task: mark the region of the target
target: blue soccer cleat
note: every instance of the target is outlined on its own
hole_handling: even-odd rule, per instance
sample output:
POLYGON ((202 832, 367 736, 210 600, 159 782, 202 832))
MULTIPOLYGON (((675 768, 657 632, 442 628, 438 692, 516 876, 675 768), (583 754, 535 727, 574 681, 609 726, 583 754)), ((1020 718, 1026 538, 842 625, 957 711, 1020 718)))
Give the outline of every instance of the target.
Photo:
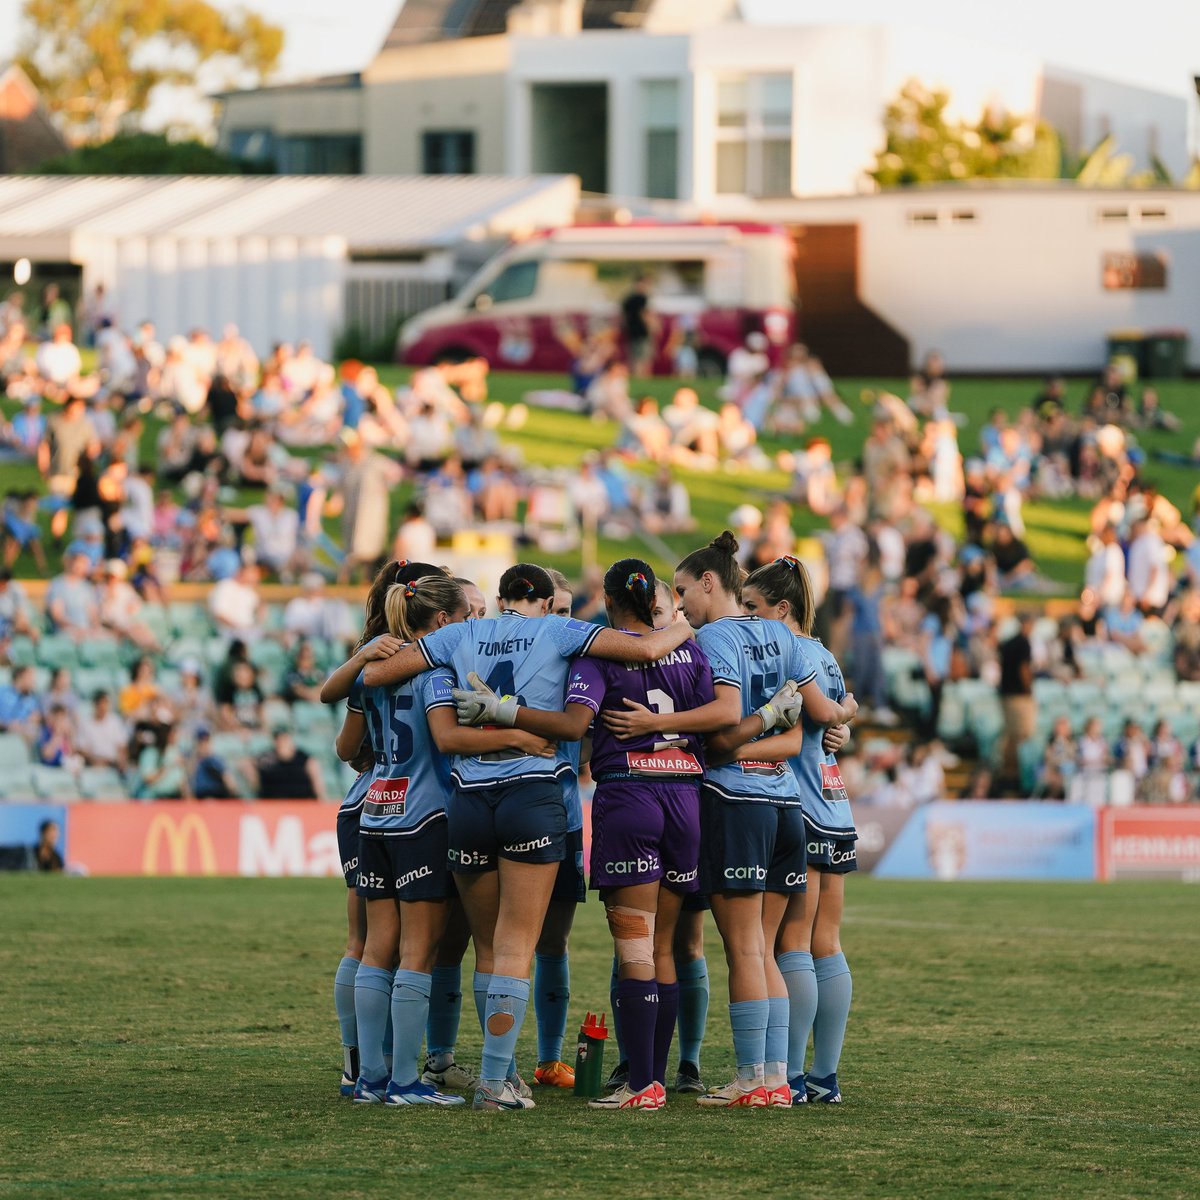
POLYGON ((446 1094, 423 1082, 417 1082, 402 1086, 390 1081, 387 1086, 383 1103, 390 1106, 406 1106, 427 1105, 451 1107, 464 1105, 466 1101, 463 1096, 446 1094))
POLYGON ((352 1098, 355 1090, 355 1079, 344 1073, 341 1078, 340 1087, 340 1096, 344 1098, 352 1098))
POLYGON ((377 1081, 370 1081, 361 1075, 354 1086, 353 1099, 354 1103, 380 1104, 384 1102, 389 1079, 385 1077, 377 1081))
POLYGON ((793 1107, 797 1105, 807 1103, 808 1099, 806 1088, 806 1077, 803 1073, 788 1080, 788 1084, 791 1090, 793 1107))
POLYGON ((823 1078, 817 1078, 810 1076, 805 1077, 805 1086, 808 1103, 838 1104, 842 1103, 842 1098, 835 1073, 823 1078))

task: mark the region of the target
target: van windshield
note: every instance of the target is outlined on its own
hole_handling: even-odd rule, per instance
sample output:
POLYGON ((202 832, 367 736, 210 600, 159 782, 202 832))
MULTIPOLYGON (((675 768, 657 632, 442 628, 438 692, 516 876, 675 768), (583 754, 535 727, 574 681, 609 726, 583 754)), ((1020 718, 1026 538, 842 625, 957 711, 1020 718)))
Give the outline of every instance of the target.
POLYGON ((540 263, 536 260, 526 260, 508 264, 490 283, 484 285, 471 299, 472 306, 481 308, 480 298, 486 295, 491 303, 501 303, 529 298, 534 295, 537 286, 538 272, 540 263))

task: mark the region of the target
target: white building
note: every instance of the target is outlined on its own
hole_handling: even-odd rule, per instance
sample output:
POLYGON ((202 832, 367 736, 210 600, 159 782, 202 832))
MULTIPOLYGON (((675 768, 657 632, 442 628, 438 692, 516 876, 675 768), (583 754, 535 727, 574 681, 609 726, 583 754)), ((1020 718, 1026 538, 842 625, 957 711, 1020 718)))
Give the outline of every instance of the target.
POLYGON ((147 317, 166 335, 200 326, 216 332, 232 320, 261 353, 276 341, 310 340, 318 354, 329 355, 338 333, 354 325, 366 339, 386 338, 398 317, 442 300, 455 280, 455 252, 465 244, 484 248, 540 226, 570 223, 578 205, 578 183, 573 177, 495 178, 187 177, 0 177, 0 264, 25 259, 76 281, 69 294, 89 293, 101 282, 120 321, 126 328, 147 317))
POLYGON ((219 134, 223 150, 273 160, 280 170, 336 170, 374 174, 576 174, 585 190, 626 198, 667 198, 704 206, 730 197, 773 198, 847 194, 868 189, 867 172, 881 143, 883 109, 909 78, 950 92, 957 114, 975 119, 986 106, 1043 118, 1061 130, 1072 152, 1084 151, 1110 132, 1141 167, 1158 158, 1179 175, 1188 169, 1189 100, 1057 68, 1033 56, 940 32, 877 26, 761 26, 741 20, 736 0, 406 0, 381 51, 360 75, 225 95, 219 134))

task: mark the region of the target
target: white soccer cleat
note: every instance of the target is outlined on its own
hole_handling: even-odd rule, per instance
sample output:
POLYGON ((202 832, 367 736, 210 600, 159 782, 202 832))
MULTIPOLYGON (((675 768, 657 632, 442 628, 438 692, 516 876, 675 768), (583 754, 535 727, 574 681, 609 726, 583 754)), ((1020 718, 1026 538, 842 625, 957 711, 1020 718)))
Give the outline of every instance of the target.
POLYGON ((665 1106, 666 1102, 665 1090, 661 1084, 653 1083, 638 1092, 631 1091, 628 1085, 623 1085, 612 1093, 589 1101, 588 1108, 612 1111, 620 1110, 657 1111, 665 1106))
POLYGON ((431 1059, 427 1058, 424 1070, 421 1078, 424 1083, 440 1088, 447 1088, 458 1091, 470 1091, 478 1085, 478 1078, 466 1068, 453 1060, 442 1070, 434 1070, 431 1059))
POLYGON ((486 1111, 520 1111, 535 1108, 534 1100, 519 1095, 510 1080, 506 1080, 497 1093, 482 1085, 476 1089, 472 1105, 475 1110, 486 1111))
POLYGON ((735 1080, 723 1087, 712 1089, 697 1099, 697 1106, 720 1108, 739 1107, 768 1107, 770 1102, 767 1090, 762 1084, 749 1088, 744 1087, 740 1081, 735 1080))

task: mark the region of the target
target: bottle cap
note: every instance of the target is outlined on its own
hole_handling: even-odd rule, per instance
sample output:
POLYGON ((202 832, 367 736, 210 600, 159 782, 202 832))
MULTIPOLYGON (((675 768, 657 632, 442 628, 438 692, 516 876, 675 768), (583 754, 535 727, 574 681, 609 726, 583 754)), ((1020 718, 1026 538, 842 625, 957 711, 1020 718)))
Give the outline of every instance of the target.
POLYGON ((588 1038, 596 1040, 606 1040, 609 1032, 605 1024, 606 1014, 595 1014, 588 1012, 581 1028, 581 1033, 588 1038))

